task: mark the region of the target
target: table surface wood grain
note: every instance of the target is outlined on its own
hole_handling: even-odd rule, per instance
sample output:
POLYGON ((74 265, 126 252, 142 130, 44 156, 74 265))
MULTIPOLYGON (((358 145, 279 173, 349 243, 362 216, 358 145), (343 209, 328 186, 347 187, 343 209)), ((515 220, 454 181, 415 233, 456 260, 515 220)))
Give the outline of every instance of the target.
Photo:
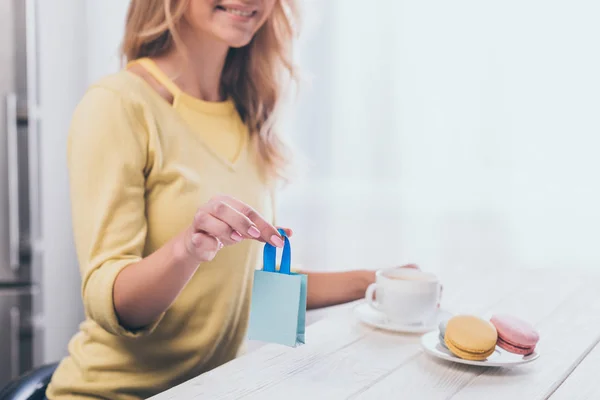
POLYGON ((437 360, 425 354, 420 346, 420 335, 391 333, 371 328, 358 322, 352 312, 355 303, 317 311, 319 320, 307 327, 306 344, 294 349, 270 343, 220 367, 153 397, 154 400, 219 399, 397 399, 509 399, 513 400, 558 399, 600 399, 600 380, 594 377, 600 366, 600 277, 585 273, 537 269, 533 270, 473 271, 459 271, 440 273, 445 287, 442 307, 454 314, 467 313, 488 317, 495 312, 512 313, 530 321, 539 330, 541 338, 538 347, 540 358, 532 363, 510 368, 482 368, 437 360))

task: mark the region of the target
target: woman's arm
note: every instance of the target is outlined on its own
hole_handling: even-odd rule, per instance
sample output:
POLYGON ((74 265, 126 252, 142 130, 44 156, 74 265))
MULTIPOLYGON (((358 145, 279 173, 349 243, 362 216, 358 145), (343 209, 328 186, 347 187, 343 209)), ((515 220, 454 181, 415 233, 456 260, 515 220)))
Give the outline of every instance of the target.
MULTIPOLYGON (((310 309, 326 307, 349 302, 363 298, 368 286, 375 281, 375 271, 365 270, 353 270, 355 271, 337 272, 299 272, 306 274, 308 278, 307 289, 307 308, 310 309)), ((408 264, 398 268, 413 268, 418 269, 418 266, 414 264, 408 264)))
POLYGON ((363 298, 368 285, 375 281, 375 272, 366 270, 354 270, 356 271, 336 272, 306 272, 308 281, 307 286, 307 308, 311 309, 325 307, 345 303, 363 298))
POLYGON ((158 319, 172 304, 199 266, 200 262, 183 251, 181 234, 147 257, 129 265, 122 269, 115 279, 113 291, 114 308, 121 325, 128 330, 134 331, 149 326, 158 319))

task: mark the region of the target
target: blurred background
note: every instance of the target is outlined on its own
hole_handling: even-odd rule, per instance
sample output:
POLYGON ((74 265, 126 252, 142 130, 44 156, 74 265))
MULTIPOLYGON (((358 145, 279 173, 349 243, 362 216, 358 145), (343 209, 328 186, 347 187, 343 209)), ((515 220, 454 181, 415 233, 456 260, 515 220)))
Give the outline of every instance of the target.
MULTIPOLYGON (((304 31, 298 41, 296 59, 307 79, 283 120, 286 133, 308 162, 306 173, 280 193, 278 223, 294 229, 294 261, 311 270, 375 269, 412 261, 434 272, 446 269, 557 268, 600 271, 600 49, 599 1, 509 0, 503 2, 374 0, 304 0, 304 31)), ((118 54, 127 0, 0 0, 0 90, 6 110, 0 119, 0 359, 10 361, 0 368, 0 384, 31 365, 57 360, 66 354, 66 344, 83 318, 80 295, 80 278, 72 240, 66 160, 66 136, 72 112, 89 83, 120 68, 118 54)))

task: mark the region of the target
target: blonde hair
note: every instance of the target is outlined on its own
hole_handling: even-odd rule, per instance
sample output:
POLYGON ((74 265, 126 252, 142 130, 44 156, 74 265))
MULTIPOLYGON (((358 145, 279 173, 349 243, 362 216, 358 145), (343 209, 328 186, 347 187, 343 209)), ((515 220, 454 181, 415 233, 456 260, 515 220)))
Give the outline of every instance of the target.
MULTIPOLYGON (((272 13, 248 45, 240 48, 230 48, 226 60, 221 81, 221 86, 225 94, 233 99, 240 116, 249 129, 250 135, 257 148, 263 170, 271 177, 286 179, 286 172, 290 159, 288 147, 277 132, 276 124, 277 108, 280 103, 285 84, 297 81, 296 70, 291 57, 291 48, 298 24, 298 9, 295 0, 276 0, 272 13)), ((190 0, 131 0, 128 11, 122 48, 122 54, 127 63, 140 58, 160 56, 175 48, 181 51, 186 51, 175 28, 186 10, 190 0)))

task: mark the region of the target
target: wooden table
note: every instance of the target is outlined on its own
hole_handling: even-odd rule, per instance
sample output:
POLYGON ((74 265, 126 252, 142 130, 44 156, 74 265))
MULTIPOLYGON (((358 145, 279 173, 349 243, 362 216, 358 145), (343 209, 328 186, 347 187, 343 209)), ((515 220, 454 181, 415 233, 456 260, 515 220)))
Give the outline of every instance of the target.
POLYGON ((596 377, 600 370, 600 293, 600 277, 565 271, 537 270, 488 272, 459 271, 440 273, 445 289, 442 307, 454 313, 474 313, 482 316, 494 312, 514 313, 536 325, 541 337, 538 349, 541 355, 535 362, 510 369, 474 367, 437 360, 425 354, 420 347, 420 335, 395 334, 373 329, 357 322, 349 305, 337 309, 307 328, 307 344, 296 349, 270 344, 152 398, 156 400, 178 399, 329 399, 500 399, 504 400, 565 399, 600 399, 600 379, 596 377))

